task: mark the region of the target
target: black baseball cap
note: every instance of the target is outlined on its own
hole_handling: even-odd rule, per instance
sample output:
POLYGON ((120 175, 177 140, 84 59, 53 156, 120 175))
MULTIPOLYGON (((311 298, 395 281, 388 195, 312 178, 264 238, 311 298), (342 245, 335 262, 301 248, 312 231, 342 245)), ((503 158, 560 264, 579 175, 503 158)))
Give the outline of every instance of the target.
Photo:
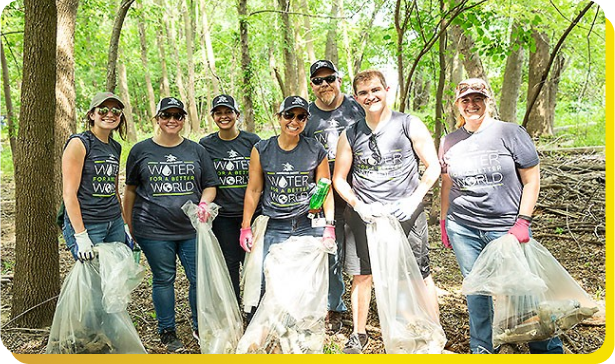
POLYGON ((178 108, 179 109, 185 114, 187 114, 184 105, 182 101, 176 98, 172 97, 166 97, 162 99, 161 99, 157 105, 156 114, 157 114, 168 109, 174 108, 178 108))
POLYGON ((239 114, 240 113, 238 104, 237 103, 233 97, 229 95, 222 94, 217 96, 212 100, 212 107, 209 113, 213 113, 215 108, 216 108, 220 106, 225 106, 235 111, 235 112, 239 114))
POLYGON ((280 114, 288 110, 295 108, 301 108, 305 110, 308 114, 309 116, 308 103, 305 99, 300 96, 290 96, 286 98, 285 98, 283 102, 280 106, 279 112, 280 114))
POLYGON ((310 70, 310 78, 314 77, 315 73, 321 69, 325 68, 334 71, 336 74, 338 71, 335 65, 329 60, 318 60, 311 65, 310 70))

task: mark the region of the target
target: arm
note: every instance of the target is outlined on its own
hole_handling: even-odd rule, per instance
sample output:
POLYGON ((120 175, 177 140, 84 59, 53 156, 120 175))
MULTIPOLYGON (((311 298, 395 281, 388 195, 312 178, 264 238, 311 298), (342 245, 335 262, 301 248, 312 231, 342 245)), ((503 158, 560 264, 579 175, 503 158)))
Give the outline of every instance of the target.
POLYGON ((125 187, 124 196, 124 205, 123 203, 124 210, 124 216, 125 222, 128 226, 131 234, 134 239, 134 232, 132 222, 132 214, 135 201, 136 197, 136 190, 137 186, 133 185, 128 185, 128 183, 125 187))
POLYGON ((253 148, 250 156, 249 175, 249 180, 244 199, 244 203, 243 218, 241 226, 242 229, 249 228, 255 211, 261 196, 263 189, 264 182, 263 175, 262 166, 260 162, 260 156, 256 148, 253 148))
POLYGON ((68 144, 62 156, 62 170, 63 198, 67 214, 75 232, 78 233, 85 231, 85 227, 82 218, 81 210, 77 195, 80 185, 86 152, 83 142, 78 138, 73 138, 68 144))
POLYGON ((442 174, 441 189, 441 201, 440 220, 445 220, 449 206, 449 196, 452 185, 452 180, 448 174, 442 174))
POLYGON ((521 215, 531 216, 537 201, 540 189, 540 169, 538 165, 532 167, 523 169, 518 169, 523 187, 522 195, 518 214, 521 215))
MULTIPOLYGON (((323 207, 324 212, 326 220, 334 220, 334 204, 333 193, 330 188, 329 191, 324 202, 323 207)), ((325 157, 318 166, 316 170, 316 182, 323 178, 331 179, 330 172, 328 163, 328 159, 329 158, 325 157)))
POLYGON ((205 202, 206 204, 210 204, 215 199, 216 195, 216 187, 214 186, 212 187, 208 187, 203 190, 200 202, 205 202))
POLYGON ((352 207, 356 206, 358 199, 347 181, 347 177, 352 165, 352 151, 346 136, 346 130, 340 136, 338 142, 336 154, 336 158, 334 172, 332 181, 336 190, 343 199, 352 207))
POLYGON ((420 202, 437 180, 440 175, 441 170, 436 150, 430 133, 426 126, 419 119, 413 119, 412 126, 412 134, 411 139, 413 144, 413 148, 421 161, 425 166, 425 170, 419 184, 413 194, 416 198, 420 202))

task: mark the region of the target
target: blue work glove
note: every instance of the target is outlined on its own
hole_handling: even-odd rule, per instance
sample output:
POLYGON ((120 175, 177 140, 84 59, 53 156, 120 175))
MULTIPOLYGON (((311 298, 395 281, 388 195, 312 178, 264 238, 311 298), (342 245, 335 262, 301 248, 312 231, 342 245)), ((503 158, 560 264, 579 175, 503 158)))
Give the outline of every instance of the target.
POLYGON ((125 244, 132 250, 134 250, 135 242, 130 232, 129 228, 127 224, 124 225, 125 229, 125 244))

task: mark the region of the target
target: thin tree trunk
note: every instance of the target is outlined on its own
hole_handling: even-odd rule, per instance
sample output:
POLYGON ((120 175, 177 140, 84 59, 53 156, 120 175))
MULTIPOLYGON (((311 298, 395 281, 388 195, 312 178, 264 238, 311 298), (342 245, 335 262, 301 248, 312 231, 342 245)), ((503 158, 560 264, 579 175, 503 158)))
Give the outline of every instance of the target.
POLYGON ((248 21, 247 0, 238 0, 238 13, 240 21, 240 33, 241 55, 242 83, 242 99, 243 117, 245 125, 247 131, 251 132, 255 132, 254 113, 252 96, 255 95, 254 85, 252 79, 253 70, 251 58, 249 50, 249 32, 248 34, 249 25, 248 21))
POLYGON ((297 84, 296 59, 294 51, 294 42, 293 29, 288 12, 290 4, 290 0, 278 0, 279 8, 281 12, 282 26, 281 33, 282 31, 283 50, 285 66, 284 69, 284 80, 285 88, 284 97, 291 95, 297 94, 297 84))
POLYGON ((558 54, 553 65, 553 71, 548 81, 548 90, 549 98, 548 102, 547 121, 553 130, 555 118, 555 110, 557 102, 557 95, 559 87, 561 72, 562 74, 565 64, 565 58, 560 54, 558 54))
MULTIPOLYGON (((449 40, 448 43, 448 78, 448 89, 452 91, 463 78, 463 66, 457 48, 457 44, 456 40, 449 40)), ((454 93, 448 92, 444 94, 446 121, 447 130, 450 132, 454 130, 459 112, 455 104, 455 98, 454 93)), ((451 28, 447 33, 450 39, 453 32, 451 28)))
POLYGON ((16 134, 14 118, 14 113, 11 94, 10 81, 8 66, 6 58, 4 51, 4 37, 0 41, 0 53, 2 68, 2 78, 3 88, 5 99, 5 106, 7 114, 7 124, 10 146, 12 154, 13 165, 17 164, 16 163, 16 134))
MULTIPOLYGON (((311 27, 310 21, 310 17, 306 16, 302 16, 303 21, 304 33, 307 55, 310 63, 314 62, 317 60, 314 49, 312 32, 311 27)), ((300 0, 300 7, 303 13, 309 13, 309 9, 308 5, 307 0, 300 0)))
MULTIPOLYGON (((201 39, 202 47, 202 55, 203 59, 206 63, 206 66, 211 77, 210 77, 214 95, 220 94, 220 90, 219 79, 217 75, 216 66, 216 62, 215 58, 212 44, 211 39, 211 32, 210 32, 206 9, 206 0, 200 0, 202 9, 201 14, 201 27, 202 35, 201 39)), ((210 126, 210 130, 212 129, 210 126)))
POLYGON ((50 325, 52 321, 56 302, 53 298, 59 293, 59 262, 57 228, 54 224, 55 218, 55 198, 56 188, 53 179, 44 179, 54 175, 54 163, 49 161, 55 157, 54 137, 55 123, 54 118, 49 116, 49 110, 55 110, 57 11, 55 0, 24 0, 23 73, 23 83, 21 97, 20 122, 18 134, 14 175, 16 183, 15 188, 15 261, 11 311, 11 316, 19 327, 38 328, 50 325))
MULTIPOLYGON (((166 59, 165 48, 163 36, 163 30, 159 27, 157 30, 157 36, 156 38, 159 52, 159 56, 161 67, 161 76, 162 78, 160 86, 160 94, 161 98, 171 96, 170 90, 169 77, 166 59)), ((151 122, 154 123, 154 121, 151 122)))
POLYGON ((116 72, 116 67, 118 55, 119 41, 124 20, 130 7, 135 0, 122 0, 115 19, 111 37, 108 55, 108 59, 106 83, 106 91, 114 92, 117 83, 116 72))
POLYGON ((528 132, 531 136, 552 135, 552 125, 549 125, 547 113, 548 113, 549 89, 541 86, 539 89, 539 83, 544 82, 541 78, 547 64, 549 57, 549 37, 544 33, 533 29, 532 33, 536 46, 535 52, 530 52, 529 61, 528 88, 528 100, 531 100, 535 92, 539 91, 538 96, 529 114, 528 122, 526 127, 528 132))
POLYGON ((330 14, 331 18, 329 21, 326 39, 325 50, 325 58, 331 61, 339 67, 338 63, 339 59, 337 40, 337 30, 339 22, 337 18, 339 15, 340 4, 340 0, 333 0, 330 14))
MULTIPOLYGON (((301 19, 296 19, 295 22, 294 35, 295 33, 295 50, 294 52, 296 60, 297 84, 297 94, 301 96, 306 99, 308 98, 308 85, 307 80, 309 75, 306 75, 305 62, 304 57, 305 52, 303 44, 304 44, 301 33, 301 19)), ((302 8, 297 10, 302 11, 302 8)))
MULTIPOLYGON (((157 102, 155 96, 154 90, 152 85, 151 78, 149 70, 147 52, 147 42, 145 26, 142 18, 140 17, 137 24, 139 35, 140 43, 141 59, 143 67, 144 77, 146 85, 146 89, 148 98, 148 106, 149 118, 153 118, 155 116, 156 104, 157 102)), ((137 9, 142 9, 141 3, 136 3, 137 9)))
POLYGON ((187 0, 184 0, 182 7, 182 11, 185 24, 186 53, 188 77, 187 84, 187 100, 185 101, 188 107, 188 117, 191 127, 192 132, 198 135, 200 134, 200 118, 196 108, 195 86, 194 52, 194 37, 195 31, 194 12, 192 8, 188 6, 187 0))
POLYGON ((137 138, 132 107, 130 100, 130 95, 128 85, 126 68, 123 62, 119 60, 118 64, 119 78, 119 90, 120 96, 124 103, 124 115, 126 119, 127 125, 127 140, 130 142, 136 142, 137 138))
MULTIPOLYGON (((179 42, 180 36, 176 37, 175 28, 175 24, 171 21, 165 20, 164 23, 167 39, 167 46, 171 49, 171 54, 175 55, 179 54, 178 45, 181 43, 179 42)), ((175 57, 176 59, 176 77, 175 81, 178 91, 180 95, 180 99, 186 104, 187 95, 183 80, 183 71, 181 63, 179 57, 175 57)), ((184 127, 182 131, 183 135, 188 136, 191 132, 191 122, 185 122, 184 127)))
POLYGON ((354 75, 361 71, 363 58, 367 43, 370 38, 371 33, 369 31, 373 26, 376 16, 384 4, 384 1, 379 1, 375 6, 369 21, 361 33, 363 35, 360 39, 360 44, 357 48, 352 50, 354 59, 352 72, 349 72, 349 76, 350 80, 354 80, 354 75))
POLYGON ((512 27, 510 41, 512 50, 507 59, 501 92, 500 105, 500 116, 503 121, 517 122, 517 101, 519 97, 522 78, 522 69, 524 54, 524 50, 520 39, 514 37, 519 26, 516 22, 512 27))

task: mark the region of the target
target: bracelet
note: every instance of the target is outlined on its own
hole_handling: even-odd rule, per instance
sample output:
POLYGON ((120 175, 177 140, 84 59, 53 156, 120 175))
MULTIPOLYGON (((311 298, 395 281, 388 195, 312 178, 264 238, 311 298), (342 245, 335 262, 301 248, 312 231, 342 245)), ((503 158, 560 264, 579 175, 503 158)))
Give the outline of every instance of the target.
POLYGON ((336 221, 334 220, 325 220, 325 224, 328 225, 335 227, 336 221))
POLYGON ((533 220, 534 219, 530 216, 524 215, 519 214, 517 218, 520 219, 522 219, 528 221, 530 224, 533 220))

